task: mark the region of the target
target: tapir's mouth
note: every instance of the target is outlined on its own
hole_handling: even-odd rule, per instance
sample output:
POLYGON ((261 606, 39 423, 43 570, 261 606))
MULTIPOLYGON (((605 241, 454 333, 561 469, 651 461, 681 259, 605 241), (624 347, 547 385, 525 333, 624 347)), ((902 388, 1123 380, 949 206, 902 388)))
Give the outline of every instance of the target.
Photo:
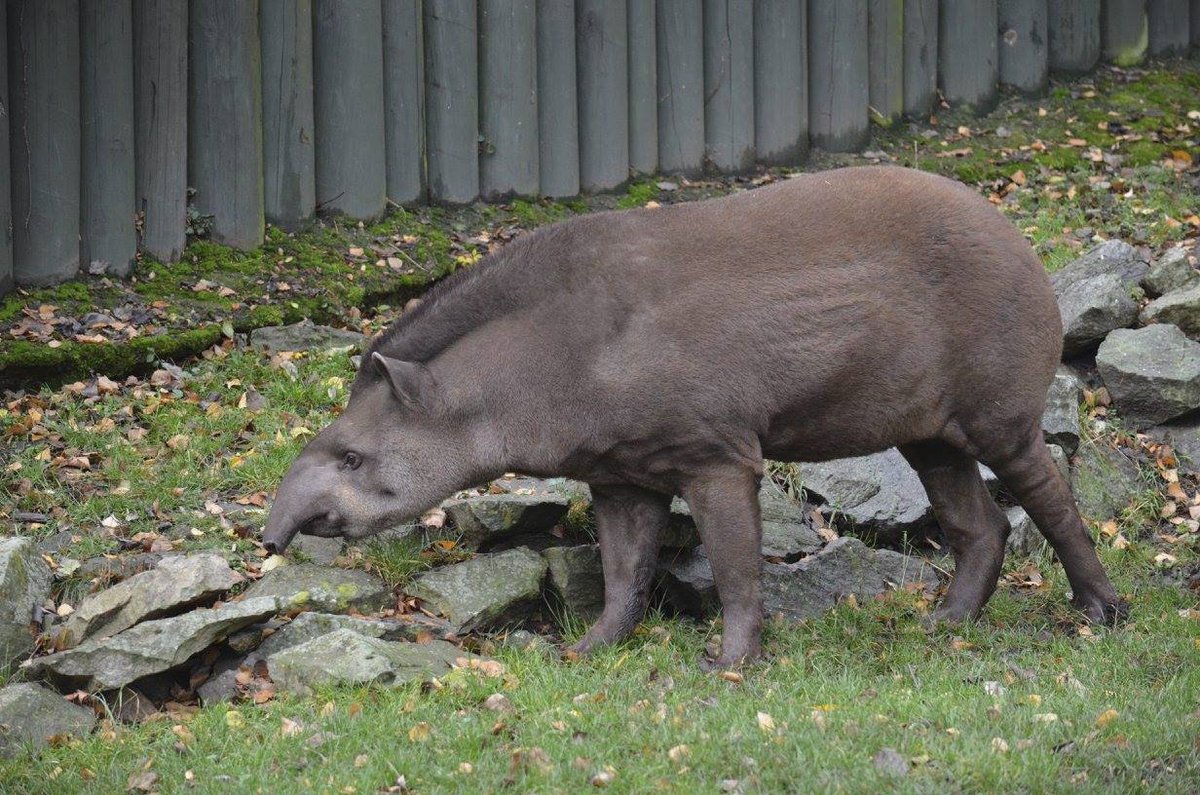
POLYGON ((299 521, 289 521, 286 517, 279 521, 271 521, 276 519, 275 512, 281 509, 277 506, 272 509, 263 538, 263 547, 272 554, 282 554, 297 534, 324 537, 337 537, 342 535, 344 522, 336 511, 326 511, 312 515, 299 521))

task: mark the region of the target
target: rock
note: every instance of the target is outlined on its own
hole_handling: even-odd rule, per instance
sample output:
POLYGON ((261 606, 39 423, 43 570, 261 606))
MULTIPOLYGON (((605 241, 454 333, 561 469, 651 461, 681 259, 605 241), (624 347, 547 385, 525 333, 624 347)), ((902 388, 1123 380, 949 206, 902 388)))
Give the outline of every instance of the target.
POLYGON ((301 534, 296 536, 292 545, 301 552, 311 558, 312 562, 321 565, 331 565, 344 550, 346 543, 343 538, 314 536, 301 534))
POLYGON ((702 547, 687 550, 672 550, 664 554, 659 563, 660 586, 668 603, 681 612, 694 616, 712 615, 719 611, 720 605, 709 561, 702 547))
POLYGON ((35 750, 47 746, 50 738, 67 735, 82 737, 91 731, 97 720, 94 710, 68 702, 60 695, 36 684, 22 683, 0 687, 0 756, 13 757, 20 755, 24 748, 35 750))
POLYGON ((358 350, 363 344, 366 338, 361 333, 349 330, 316 325, 307 318, 295 324, 257 328, 250 332, 249 343, 253 347, 273 352, 284 351, 334 351, 348 349, 358 350))
POLYGON ((1144 488, 1137 465, 1119 451, 1101 443, 1085 441, 1077 453, 1071 479, 1071 487, 1081 512, 1086 519, 1101 522, 1117 517, 1144 488))
POLYGON ((1148 294, 1156 297, 1198 284, 1200 284, 1200 273, 1193 265, 1187 249, 1182 247, 1174 247, 1163 253, 1151 266, 1141 283, 1148 294))
POLYGON ((394 619, 369 619, 346 615, 304 612, 265 638, 247 659, 251 661, 262 659, 269 660, 273 655, 339 629, 348 629, 361 635, 389 641, 402 640, 416 641, 424 636, 445 639, 453 636, 453 628, 446 622, 417 614, 407 615, 394 619))
POLYGON ((1122 241, 1111 240, 1101 244, 1065 266, 1050 277, 1057 293, 1060 288, 1089 279, 1098 275, 1115 275, 1127 286, 1136 287, 1149 271, 1149 265, 1139 250, 1122 241))
POLYGON ((477 555, 467 561, 429 571, 416 578, 408 590, 409 594, 423 600, 432 611, 444 616, 462 633, 515 621, 540 599, 540 587, 548 567, 544 558, 528 548, 517 548, 498 553, 477 555))
POLYGON ((1200 344, 1189 339, 1175 326, 1159 324, 1136 330, 1118 330, 1109 335, 1100 347, 1096 359, 1098 370, 1123 420, 1138 430, 1179 417, 1200 406, 1200 344))
POLYGON ((1064 333, 1063 342, 1063 357, 1071 357, 1086 353, 1093 349, 1113 330, 1128 327, 1136 321, 1138 314, 1137 305, 1127 284, 1117 274, 1104 273, 1067 284, 1056 290, 1064 333))
POLYGON ((547 561, 551 582, 572 614, 590 622, 601 614, 604 604, 604 582, 599 545, 592 544, 569 547, 551 547, 541 553, 547 561))
POLYGON ((433 641, 423 644, 387 641, 362 635, 348 629, 338 629, 272 656, 268 665, 271 677, 280 690, 309 696, 314 686, 338 684, 394 686, 413 681, 424 681, 446 674, 458 659, 474 656, 444 641, 433 641))
MULTIPOLYGON (((772 478, 764 477, 759 489, 759 503, 763 526, 762 553, 768 557, 791 558, 818 550, 823 543, 816 531, 810 513, 813 507, 790 496, 772 478)), ((701 542, 688 506, 681 498, 675 498, 671 505, 671 520, 660 546, 672 549, 691 549, 701 542)))
POLYGON ((233 571, 222 556, 214 553, 202 553, 193 555, 180 555, 162 559, 154 569, 136 575, 102 591, 87 596, 70 616, 63 628, 68 647, 94 636, 111 636, 141 621, 175 613, 225 592, 245 578, 233 571))
POLYGON ((459 546, 469 550, 479 550, 494 547, 504 541, 518 538, 528 542, 530 536, 542 536, 547 545, 555 540, 550 533, 568 512, 569 500, 565 494, 545 492, 540 494, 492 494, 449 500, 441 504, 459 536, 459 546))
POLYGON ((1148 429, 1147 433, 1156 440, 1171 445, 1179 459, 1182 468, 1193 473, 1200 473, 1200 420, 1182 420, 1148 429))
POLYGON ((1079 408, 1081 401, 1082 383, 1073 373, 1061 366, 1056 373, 1047 395, 1047 405, 1042 417, 1041 426, 1045 440, 1050 443, 1057 444, 1069 453, 1073 453, 1078 446, 1080 437, 1079 408))
POLYGON ((513 475, 496 479, 489 484, 489 490, 496 493, 539 496, 546 495, 560 496, 572 500, 577 499, 590 500, 590 489, 587 484, 561 477, 543 479, 520 475, 513 475))
POLYGON ((131 688, 123 688, 114 695, 106 696, 105 700, 109 705, 113 716, 122 723, 140 723, 159 713, 152 700, 138 690, 131 688))
POLYGON ((1069 481, 1071 477, 1069 458, 1065 451, 1061 446, 1054 444, 1048 444, 1047 447, 1053 462, 1060 473, 1064 478, 1069 481))
POLYGON ((1006 546, 1009 553, 1021 556, 1028 556, 1040 549, 1044 540, 1033 521, 1022 507, 1014 506, 1005 511, 1011 530, 1006 546))
POLYGON ((1159 323, 1171 324, 1177 327, 1187 336, 1193 339, 1200 339, 1200 281, 1189 286, 1167 293, 1152 301, 1143 308, 1139 317, 1142 324, 1159 323))
POLYGON ((51 572, 41 557, 36 542, 26 537, 0 538, 0 669, 29 654, 35 648, 35 637, 31 629, 34 607, 42 605, 49 594, 52 580, 51 572))
POLYGON ((346 612, 352 608, 362 612, 375 611, 393 602, 392 590, 383 580, 362 570, 345 569, 314 564, 292 564, 273 569, 248 588, 245 593, 247 598, 274 597, 279 599, 284 608, 304 608, 324 612, 346 612))
POLYGON ((168 554, 147 552, 130 555, 99 556, 84 560, 78 572, 79 576, 89 579, 99 579, 105 581, 118 581, 127 579, 139 573, 152 569, 165 558, 179 556, 178 553, 168 554))
POLYGON ((517 629, 506 634, 501 640, 501 644, 505 647, 517 649, 523 651, 556 658, 559 656, 557 648, 544 637, 538 634, 522 629, 517 629))
POLYGON ((215 665, 209 677, 195 691, 204 706, 233 701, 238 697, 237 676, 242 666, 240 660, 235 658, 224 658, 215 665))
POLYGON ((873 765, 880 774, 886 777, 905 777, 910 771, 909 762, 893 748, 883 747, 872 758, 873 765))
POLYGON ((262 597, 229 603, 216 608, 194 610, 178 616, 142 622, 112 637, 90 639, 73 649, 34 659, 24 664, 23 668, 32 676, 48 676, 91 691, 119 688, 143 677, 169 670, 188 661, 191 657, 236 631, 277 613, 280 604, 275 598, 262 597))

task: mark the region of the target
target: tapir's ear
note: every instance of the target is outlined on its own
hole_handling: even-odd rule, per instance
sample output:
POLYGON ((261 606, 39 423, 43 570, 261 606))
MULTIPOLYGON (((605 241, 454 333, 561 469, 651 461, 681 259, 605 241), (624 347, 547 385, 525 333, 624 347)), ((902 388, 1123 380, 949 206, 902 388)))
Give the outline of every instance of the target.
POLYGON ((372 361, 377 371, 386 378, 396 398, 406 405, 419 406, 427 405, 432 395, 433 380, 428 370, 421 364, 388 357, 375 351, 372 355, 372 361))

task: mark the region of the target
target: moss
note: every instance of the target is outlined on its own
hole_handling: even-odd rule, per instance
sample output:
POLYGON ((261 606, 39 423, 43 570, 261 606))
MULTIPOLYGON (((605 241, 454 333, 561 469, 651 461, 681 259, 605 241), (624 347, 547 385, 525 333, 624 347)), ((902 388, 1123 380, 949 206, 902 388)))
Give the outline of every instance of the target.
POLYGON ((643 206, 648 202, 656 198, 658 194, 658 189, 656 183, 649 181, 640 181, 629 186, 625 195, 618 200, 617 206, 624 209, 634 208, 643 206))

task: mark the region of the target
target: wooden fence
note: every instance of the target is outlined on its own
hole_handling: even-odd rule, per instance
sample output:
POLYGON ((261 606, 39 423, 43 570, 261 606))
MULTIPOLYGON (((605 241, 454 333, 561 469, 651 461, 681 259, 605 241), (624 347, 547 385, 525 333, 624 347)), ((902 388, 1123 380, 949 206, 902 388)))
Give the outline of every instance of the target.
POLYGON ((62 280, 97 262, 118 275, 130 272, 138 248, 159 259, 175 260, 184 248, 189 222, 208 216, 212 238, 243 249, 262 243, 265 222, 296 229, 324 210, 366 220, 383 214, 389 203, 460 203, 518 195, 562 197, 617 188, 635 174, 725 172, 803 161, 809 146, 853 151, 869 140, 871 119, 928 114, 940 92, 950 103, 988 110, 1002 82, 1034 94, 1045 87, 1048 71, 1087 72, 1103 58, 1131 64, 1145 55, 1180 54, 1200 41, 1200 0, 507 0, 0 0, 0 192, 0 291, 62 280))

